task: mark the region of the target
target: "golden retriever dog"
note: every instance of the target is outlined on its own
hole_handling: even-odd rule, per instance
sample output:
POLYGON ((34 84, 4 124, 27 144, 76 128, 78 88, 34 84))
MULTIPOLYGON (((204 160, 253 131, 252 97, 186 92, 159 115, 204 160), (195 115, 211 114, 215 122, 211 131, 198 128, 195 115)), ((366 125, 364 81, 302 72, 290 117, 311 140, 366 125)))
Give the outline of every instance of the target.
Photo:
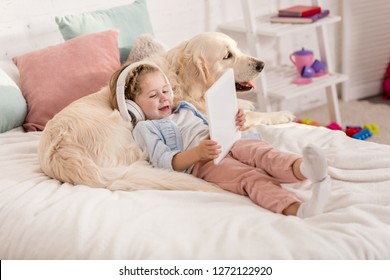
POLYGON ((146 156, 135 143, 131 134, 132 126, 130 122, 125 121, 117 110, 113 110, 110 104, 110 92, 109 87, 105 87, 99 91, 84 97, 70 104, 52 118, 47 124, 41 136, 38 152, 41 169, 45 174, 62 182, 85 185, 92 187, 114 190, 170 189, 189 190, 218 191, 216 187, 202 180, 187 174, 152 167, 148 162, 146 156))
MULTIPOLYGON (((97 92, 73 102, 56 115, 47 123, 42 135, 38 150, 41 169, 47 175, 60 181, 65 182, 115 190, 167 189, 182 190, 219 191, 217 187, 204 181, 187 174, 152 167, 147 161, 147 157, 134 142, 131 132, 132 126, 130 122, 125 121, 113 106, 113 99, 115 95, 108 86, 97 92)), ((175 90, 176 100, 187 100, 191 102, 204 112, 204 93, 226 68, 233 67, 239 86, 239 90, 249 90, 253 85, 252 80, 258 76, 263 67, 263 63, 255 58, 242 54, 233 40, 229 37, 220 33, 204 33, 164 53, 155 54, 149 58, 165 70, 175 90)), ((278 123, 292 120, 284 115, 275 119, 267 116, 265 120, 258 123, 278 123)))
MULTIPOLYGON (((175 95, 175 101, 185 100, 193 104, 204 114, 206 113, 205 99, 204 95, 207 90, 228 68, 233 68, 235 77, 237 93, 242 94, 248 92, 254 88, 255 84, 254 80, 259 76, 264 67, 264 63, 256 58, 242 53, 237 44, 232 38, 223 33, 217 32, 205 32, 198 35, 170 50, 165 53, 163 52, 164 46, 149 35, 140 35, 135 44, 136 49, 131 52, 127 62, 132 63, 147 57, 161 66, 166 73, 173 87, 175 95), (161 65, 161 56, 167 60, 165 65, 161 65)), ((247 121, 246 125, 250 127, 262 124, 275 124, 291 122, 295 116, 289 111, 269 112, 264 113, 251 111, 255 108, 252 102, 240 99, 238 99, 239 107, 246 109, 247 121)))

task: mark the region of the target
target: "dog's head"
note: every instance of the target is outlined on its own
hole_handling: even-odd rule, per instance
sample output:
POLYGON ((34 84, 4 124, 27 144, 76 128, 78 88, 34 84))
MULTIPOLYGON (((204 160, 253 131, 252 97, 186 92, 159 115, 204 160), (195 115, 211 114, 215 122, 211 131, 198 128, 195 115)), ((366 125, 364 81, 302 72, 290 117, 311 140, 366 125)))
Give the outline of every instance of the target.
POLYGON ((227 68, 233 68, 236 82, 236 88, 238 92, 243 92, 251 90, 254 86, 253 80, 258 77, 264 66, 263 62, 251 56, 249 56, 241 52, 236 43, 232 38, 223 33, 215 32, 205 32, 207 33, 202 33, 188 41, 187 48, 192 52, 193 60, 197 63, 201 63, 208 83, 213 83, 225 72, 227 68))
POLYGON ((249 91, 255 87, 254 81, 260 74, 264 67, 264 63, 256 58, 242 53, 233 39, 225 34, 217 32, 206 32, 200 34, 181 44, 175 48, 168 51, 168 59, 175 69, 178 79, 178 83, 180 83, 181 93, 177 98, 187 100, 193 103, 198 103, 198 108, 202 110, 204 99, 204 94, 209 87, 229 68, 233 68, 235 77, 237 92, 245 92, 249 91))

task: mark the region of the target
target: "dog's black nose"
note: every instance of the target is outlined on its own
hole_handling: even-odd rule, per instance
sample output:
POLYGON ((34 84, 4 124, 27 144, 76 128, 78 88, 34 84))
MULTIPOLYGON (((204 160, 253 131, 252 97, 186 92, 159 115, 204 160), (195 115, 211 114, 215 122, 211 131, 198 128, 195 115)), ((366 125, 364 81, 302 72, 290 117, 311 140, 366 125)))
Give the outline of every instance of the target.
POLYGON ((264 62, 260 61, 259 60, 256 64, 256 71, 261 72, 263 70, 264 66, 264 62))

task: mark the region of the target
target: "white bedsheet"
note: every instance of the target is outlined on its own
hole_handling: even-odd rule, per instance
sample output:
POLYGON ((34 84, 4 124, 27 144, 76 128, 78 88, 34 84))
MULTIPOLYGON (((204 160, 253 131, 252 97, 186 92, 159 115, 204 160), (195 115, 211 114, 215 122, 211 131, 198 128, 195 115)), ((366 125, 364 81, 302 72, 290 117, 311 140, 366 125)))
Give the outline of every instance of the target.
MULTIPOLYGON (((207 193, 187 191, 139 191, 135 192, 111 191, 61 183, 45 176, 40 170, 36 151, 41 133, 25 133, 19 128, 0 135, 0 259, 390 259, 390 146, 376 144, 349 138, 341 132, 291 123, 283 125, 257 127, 265 139, 283 150, 299 153, 306 144, 315 143, 324 149, 331 167, 332 183, 332 194, 326 209, 327 213, 304 220, 298 218, 274 214, 255 205, 248 198, 229 193, 207 193)), ((303 199, 307 199, 309 194, 309 183, 283 185, 303 199)))

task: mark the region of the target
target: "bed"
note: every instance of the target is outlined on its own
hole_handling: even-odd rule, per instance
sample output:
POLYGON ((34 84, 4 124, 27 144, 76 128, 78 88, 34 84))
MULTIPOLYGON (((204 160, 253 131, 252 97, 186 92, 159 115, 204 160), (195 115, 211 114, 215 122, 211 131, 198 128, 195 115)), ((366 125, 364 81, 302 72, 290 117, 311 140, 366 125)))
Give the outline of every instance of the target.
MULTIPOLYGON (((37 148, 41 132, 26 133, 19 127, 0 135, 0 223, 1 259, 390 259, 390 146, 355 140, 346 136, 342 133, 320 128, 291 123, 282 125, 257 127, 263 138, 281 149, 299 153, 306 144, 315 142, 324 149, 331 167, 332 193, 324 214, 306 220, 274 214, 253 204, 248 198, 230 193, 209 193, 189 191, 138 191, 134 192, 112 191, 59 182, 44 175, 40 170, 37 155, 37 148)), ((308 183, 283 185, 303 199, 308 195, 308 183)))
MULTIPOLYGON (((19 122, 0 134, 0 259, 176 259, 180 260, 197 259, 366 259, 390 259, 390 146, 350 138, 342 132, 295 123, 267 126, 259 126, 255 128, 266 141, 283 150, 301 154, 303 147, 313 142, 324 150, 329 164, 332 181, 332 192, 324 214, 305 219, 274 214, 257 206, 246 197, 230 193, 215 193, 191 191, 160 191, 152 190, 129 192, 100 189, 60 182, 45 175, 40 169, 37 150, 42 132, 30 128, 39 126, 19 122), (26 127, 32 130, 25 132, 26 127)), ((7 57, 3 57, 0 65, 23 91, 23 69, 9 65, 7 57)), ((283 187, 295 193, 303 200, 307 199, 310 192, 308 182, 293 184, 284 184, 283 187)))

